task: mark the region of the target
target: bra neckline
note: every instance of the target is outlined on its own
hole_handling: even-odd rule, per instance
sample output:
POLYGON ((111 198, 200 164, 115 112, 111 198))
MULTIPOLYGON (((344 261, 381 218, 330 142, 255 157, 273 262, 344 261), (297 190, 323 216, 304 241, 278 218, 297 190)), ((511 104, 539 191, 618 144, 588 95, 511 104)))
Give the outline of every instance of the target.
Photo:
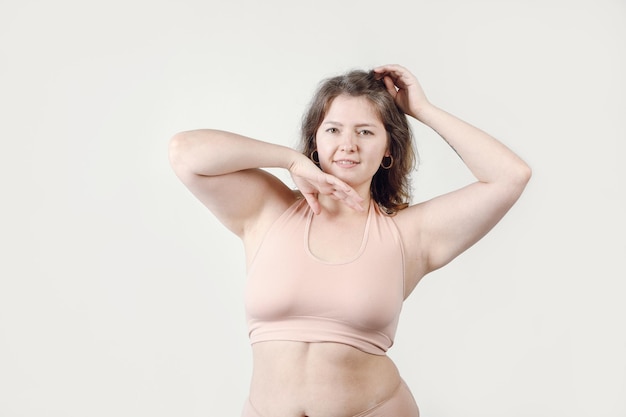
POLYGON ((369 231, 374 209, 372 201, 370 201, 370 205, 368 210, 368 214, 359 249, 350 257, 348 259, 335 261, 326 260, 319 257, 312 252, 310 248, 309 241, 310 230, 314 214, 307 203, 308 210, 305 227, 304 240, 304 246, 306 254, 315 261, 323 264, 332 265, 343 265, 351 263, 357 260, 362 255, 366 248, 369 235, 369 231))

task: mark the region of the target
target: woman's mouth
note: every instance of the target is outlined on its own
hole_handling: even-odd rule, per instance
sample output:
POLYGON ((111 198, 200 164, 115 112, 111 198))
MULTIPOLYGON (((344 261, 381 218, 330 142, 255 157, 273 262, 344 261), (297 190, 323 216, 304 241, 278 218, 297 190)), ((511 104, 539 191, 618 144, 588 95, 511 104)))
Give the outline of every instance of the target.
POLYGON ((343 167, 350 167, 355 166, 359 164, 359 162, 351 160, 343 159, 341 160, 336 160, 335 163, 336 164, 343 167))

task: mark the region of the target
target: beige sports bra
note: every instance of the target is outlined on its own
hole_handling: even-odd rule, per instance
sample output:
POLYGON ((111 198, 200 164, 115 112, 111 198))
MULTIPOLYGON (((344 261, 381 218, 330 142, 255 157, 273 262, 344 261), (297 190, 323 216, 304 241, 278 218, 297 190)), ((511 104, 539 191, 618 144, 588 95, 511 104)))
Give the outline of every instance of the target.
POLYGON ((300 199, 285 211, 269 229, 248 270, 245 292, 245 308, 251 344, 267 341, 335 342, 348 345, 370 354, 383 355, 392 346, 404 297, 404 254, 399 232, 392 218, 382 213, 375 204, 371 203, 361 246, 358 253, 351 260, 335 263, 319 260, 309 249, 308 240, 309 230, 313 214, 305 200, 300 199))

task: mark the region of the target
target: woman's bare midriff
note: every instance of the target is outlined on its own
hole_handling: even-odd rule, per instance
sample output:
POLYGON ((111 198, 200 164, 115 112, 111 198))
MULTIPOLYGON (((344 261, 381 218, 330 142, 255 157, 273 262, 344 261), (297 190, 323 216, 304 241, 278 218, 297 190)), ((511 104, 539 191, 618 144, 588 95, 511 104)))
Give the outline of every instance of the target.
POLYGON ((392 396, 401 381, 397 368, 388 356, 368 354, 347 345, 335 343, 313 343, 282 341, 259 342, 252 346, 253 354, 253 371, 250 394, 250 400, 258 412, 265 417, 351 417, 374 406, 392 396))

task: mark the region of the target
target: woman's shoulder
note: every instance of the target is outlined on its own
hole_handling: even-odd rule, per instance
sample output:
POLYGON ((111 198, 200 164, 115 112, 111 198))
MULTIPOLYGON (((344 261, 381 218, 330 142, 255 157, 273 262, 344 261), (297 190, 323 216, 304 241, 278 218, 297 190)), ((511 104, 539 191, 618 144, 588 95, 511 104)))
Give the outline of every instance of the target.
POLYGON ((304 199, 301 193, 296 190, 290 190, 279 198, 273 198, 265 204, 263 209, 255 219, 253 224, 246 228, 247 232, 242 237, 248 261, 252 260, 252 254, 256 253, 259 246, 270 229, 287 211, 297 209, 304 199))

